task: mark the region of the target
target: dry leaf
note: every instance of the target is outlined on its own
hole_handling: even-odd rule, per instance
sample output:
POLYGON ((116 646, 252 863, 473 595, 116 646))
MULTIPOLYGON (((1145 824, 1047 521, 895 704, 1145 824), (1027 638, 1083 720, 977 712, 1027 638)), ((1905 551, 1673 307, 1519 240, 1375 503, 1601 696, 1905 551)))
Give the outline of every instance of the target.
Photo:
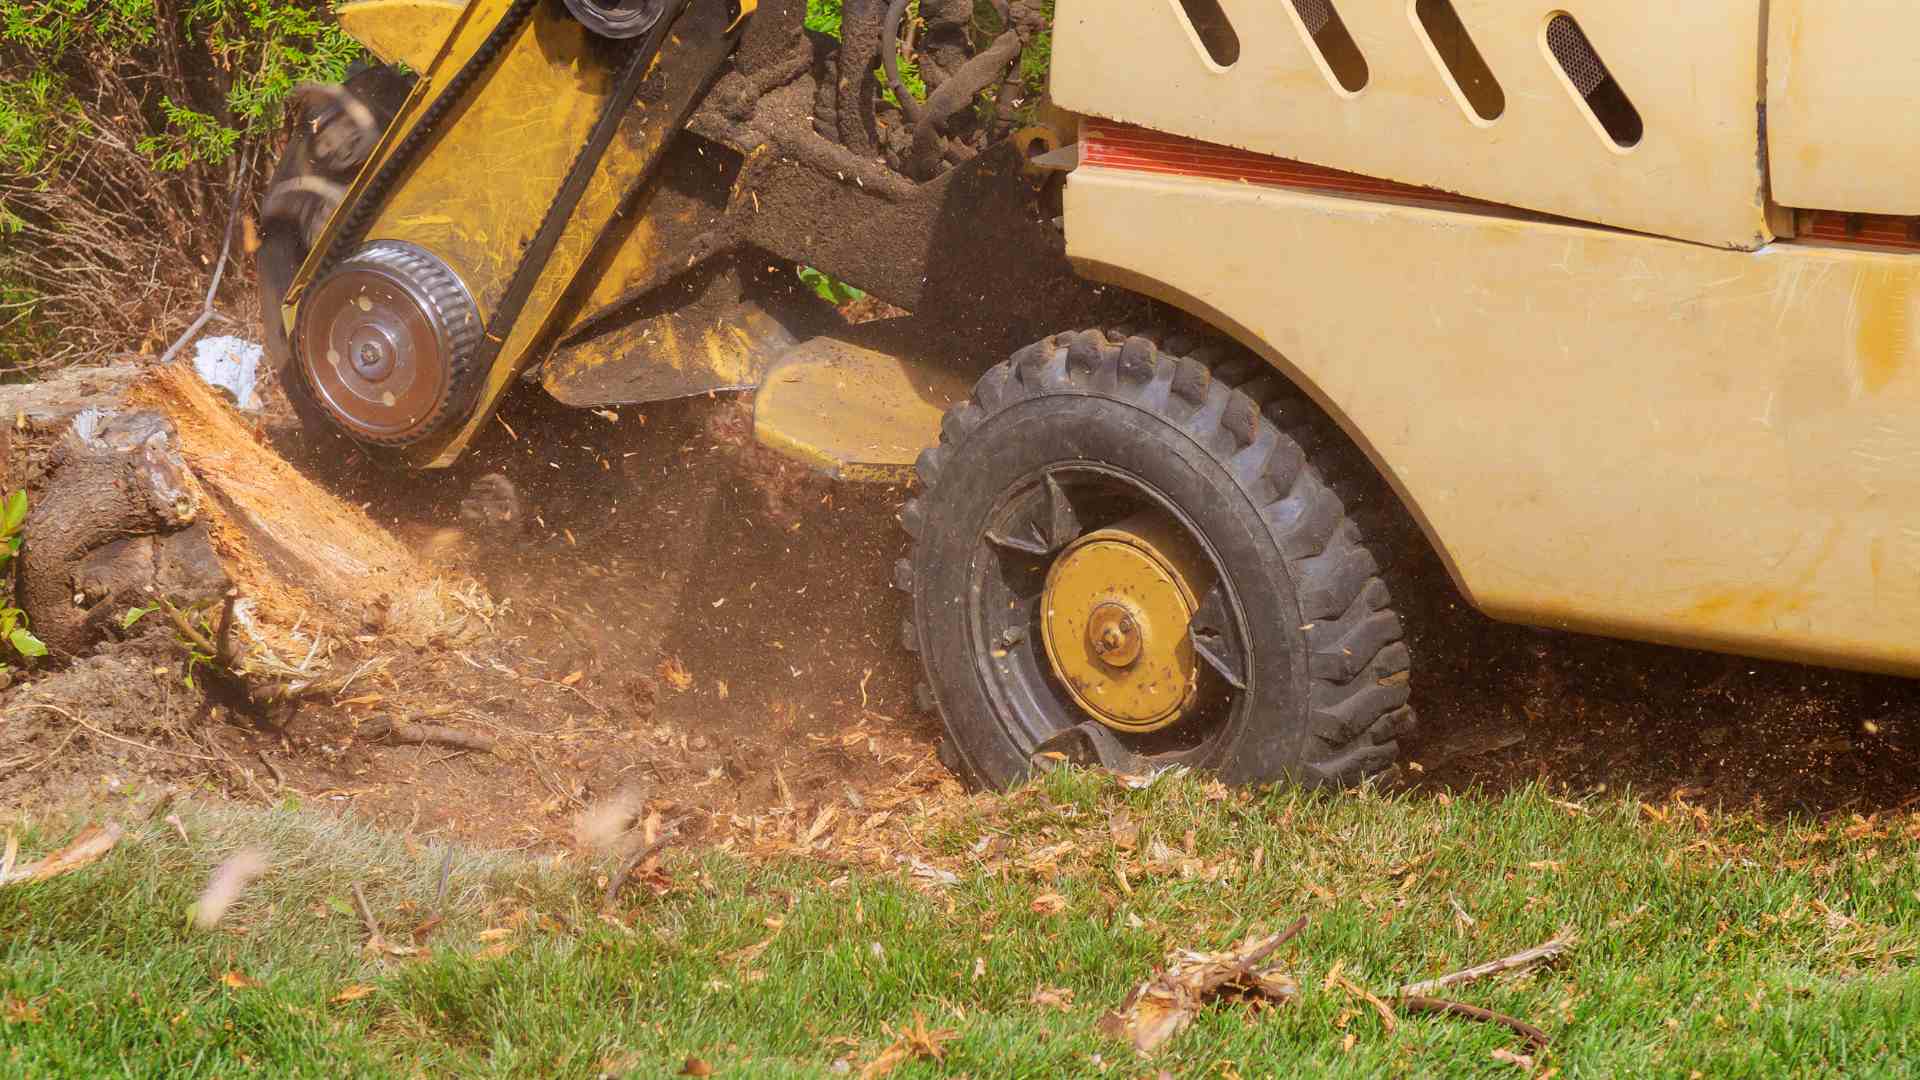
POLYGON ((802 846, 810 846, 815 842, 825 833, 832 823, 837 813, 835 805, 829 804, 822 808, 805 834, 801 842, 802 846))
POLYGON ((375 693, 371 693, 344 700, 335 704, 340 707, 353 707, 377 704, 384 700, 383 695, 375 693))
POLYGON ((661 661, 656 671, 666 683, 679 692, 686 692, 692 688, 694 680, 691 673, 677 656, 672 656, 661 661))
POLYGON ((484 930, 476 933, 476 940, 484 942, 496 941, 510 936, 514 932, 511 928, 499 927, 484 930))
POLYGON ((376 990, 374 986, 363 984, 352 984, 345 987, 329 1000, 330 1004, 344 1004, 364 998, 370 995, 376 990))
POLYGON ((900 861, 909 861, 911 869, 911 875, 914 880, 938 888, 950 887, 958 884, 959 878, 957 874, 925 862, 916 856, 902 855, 896 858, 900 861))
POLYGON ((517 946, 517 942, 510 940, 500 940, 477 952, 474 958, 490 960, 502 958, 514 951, 517 946))
POLYGON ((4 999, 4 1018, 9 1023, 38 1023, 43 1020, 43 1016, 34 1004, 20 997, 9 995, 4 999))
POLYGON ((1391 1008, 1379 997, 1361 987, 1342 975, 1338 977, 1338 985, 1348 993, 1365 1001, 1378 1013, 1386 1030, 1391 1035, 1397 1028, 1397 1019, 1391 1008))
POLYGON ((1261 938, 1249 938, 1234 950, 1213 954, 1177 949, 1167 966, 1133 991, 1119 1009, 1104 1016, 1097 1025, 1104 1034, 1129 1041, 1140 1053, 1152 1053, 1190 1024, 1201 1008, 1220 1001, 1234 1000, 1284 1004, 1299 996, 1296 982, 1277 968, 1260 966, 1289 935, 1288 930, 1261 938))
POLYGON ((223 975, 220 980, 225 986, 235 989, 247 989, 259 987, 261 984, 236 970, 230 970, 223 975))
POLYGON ((1062 895, 1055 893, 1047 893, 1035 898, 1030 905, 1030 910, 1035 913, 1045 915, 1055 915, 1064 911, 1067 906, 1067 901, 1062 895))
POLYGON ((958 1036, 953 1029, 928 1029, 924 1014, 916 1013, 912 1024, 898 1028, 896 1041, 860 1072, 861 1080, 872 1080, 885 1075, 906 1061, 922 1057, 940 1060, 944 1057, 943 1045, 958 1036))
POLYGON ((911 1049, 903 1042, 897 1042, 890 1046, 860 1071, 860 1080, 874 1080, 887 1074, 911 1056, 911 1049))
POLYGON ((89 826, 74 838, 68 845, 37 863, 15 868, 6 876, 0 878, 0 885, 23 881, 40 882, 81 869, 99 860, 116 845, 122 834, 122 827, 116 822, 103 827, 89 826))
POLYGON ((198 929, 209 930, 217 926, 231 906, 248 884, 264 873, 268 865, 266 855, 257 849, 243 848, 221 863, 212 873, 195 906, 195 924, 198 929))
POLYGON ((1552 860, 1542 860, 1528 863, 1528 868, 1539 871, 1559 872, 1563 867, 1563 862, 1552 860))
POLYGON ((1115 811, 1109 822, 1109 831, 1114 847, 1121 851, 1131 851, 1138 845, 1138 825, 1125 810, 1115 811))
POLYGON ((560 681, 560 685, 570 687, 575 685, 581 681, 584 675, 583 670, 575 670, 564 676, 560 681))
POLYGON ((688 1056, 679 1071, 678 1075, 694 1077, 710 1077, 714 1075, 714 1068, 699 1057, 688 1056))
POLYGON ((735 964, 749 964, 758 959, 772 943, 778 935, 777 930, 774 934, 756 943, 730 953, 723 954, 723 959, 735 964))
POLYGON ((1058 1009, 1063 1012, 1071 1010, 1075 991, 1070 988, 1051 988, 1037 985, 1030 998, 1029 1004, 1058 1009))
POLYGON ((1491 1051, 1491 1059, 1513 1065, 1527 1071, 1531 1072, 1536 1064, 1533 1057, 1501 1048, 1491 1051))

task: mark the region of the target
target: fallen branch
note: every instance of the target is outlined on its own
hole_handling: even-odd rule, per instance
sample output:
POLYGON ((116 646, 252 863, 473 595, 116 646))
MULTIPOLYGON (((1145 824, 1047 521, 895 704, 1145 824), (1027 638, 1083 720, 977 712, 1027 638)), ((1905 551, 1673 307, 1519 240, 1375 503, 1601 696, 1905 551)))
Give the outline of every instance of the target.
POLYGON ((483 753, 493 753, 496 741, 490 737, 438 726, 395 721, 373 720, 362 729, 369 739, 383 740, 402 745, 434 745, 483 753))
POLYGON ((676 837, 680 826, 689 819, 691 815, 684 815, 663 826, 660 835, 653 843, 645 845, 624 861, 609 882, 603 897, 603 907, 611 907, 617 897, 620 890, 633 871, 662 850, 676 837))
POLYGON ((1518 1033, 1537 1049, 1545 1049, 1549 1042, 1548 1036, 1541 1029, 1514 1017, 1459 1002, 1425 996, 1403 996, 1397 1002, 1404 1011, 1453 1015, 1472 1020, 1503 1025, 1518 1033))
POLYGON ((1424 995, 1493 975, 1526 969, 1551 961, 1566 952, 1575 943, 1572 933, 1564 933, 1558 937, 1541 945, 1493 961, 1401 987, 1397 995, 1404 998, 1424 995))
POLYGON ((278 766, 273 763, 264 749, 256 750, 256 755, 272 776, 278 786, 282 788, 286 787, 286 778, 278 766))

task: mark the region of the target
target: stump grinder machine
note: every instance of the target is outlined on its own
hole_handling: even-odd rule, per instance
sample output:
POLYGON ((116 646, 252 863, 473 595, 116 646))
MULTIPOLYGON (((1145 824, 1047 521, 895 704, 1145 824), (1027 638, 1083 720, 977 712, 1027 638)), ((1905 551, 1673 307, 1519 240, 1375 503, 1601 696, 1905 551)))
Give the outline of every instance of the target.
POLYGON ((804 0, 353 0, 338 16, 381 62, 330 88, 312 88, 265 205, 259 261, 271 357, 305 424, 416 468, 451 464, 516 383, 582 408, 753 389, 757 438, 848 481, 918 478, 900 518, 913 542, 894 579, 913 599, 902 639, 925 666, 923 705, 945 719, 944 760, 970 782, 1005 786, 1058 757, 1132 770, 1182 762, 1240 781, 1352 782, 1391 765, 1412 722, 1409 648, 1357 512, 1388 511, 1415 525, 1473 604, 1504 620, 1905 674, 1920 671, 1920 371, 1912 325, 1920 293, 1920 134, 1907 55, 1920 12, 1871 0, 1631 0, 1558 6, 1538 0, 845 0, 835 29, 810 28, 804 0), (804 265, 911 314, 850 326, 796 280, 804 265))

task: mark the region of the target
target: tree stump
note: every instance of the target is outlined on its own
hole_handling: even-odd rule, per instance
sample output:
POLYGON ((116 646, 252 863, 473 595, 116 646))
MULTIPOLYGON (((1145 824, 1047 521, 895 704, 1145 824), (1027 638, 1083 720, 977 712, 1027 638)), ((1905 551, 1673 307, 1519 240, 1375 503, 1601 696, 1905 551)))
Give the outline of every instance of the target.
POLYGON ((89 409, 78 414, 52 450, 29 521, 18 570, 18 595, 35 633, 52 650, 69 657, 85 654, 129 608, 151 602, 156 594, 186 606, 221 594, 229 583, 199 516, 199 505, 170 420, 159 412, 89 409))

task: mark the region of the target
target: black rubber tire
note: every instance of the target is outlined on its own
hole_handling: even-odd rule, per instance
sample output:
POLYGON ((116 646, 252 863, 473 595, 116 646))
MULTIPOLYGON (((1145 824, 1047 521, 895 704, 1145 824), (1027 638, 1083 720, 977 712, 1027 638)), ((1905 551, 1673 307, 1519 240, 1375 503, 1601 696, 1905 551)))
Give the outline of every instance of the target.
POLYGON ((1415 718, 1408 703, 1410 656, 1387 588, 1340 499, 1301 446, 1318 416, 1284 378, 1246 350, 1208 340, 1090 331, 1056 336, 1022 350, 978 380, 970 399, 947 412, 938 446, 922 452, 916 469, 924 491, 901 512, 914 548, 896 567, 895 584, 913 597, 913 617, 902 636, 922 660, 927 680, 918 697, 941 715, 949 736, 941 757, 970 784, 1004 789, 1027 778, 1033 746, 989 692, 968 600, 976 544, 1002 494, 1043 468, 1071 461, 1095 461, 1141 478, 1187 516, 1240 599, 1254 665, 1244 699, 1192 763, 1236 784, 1288 780, 1314 785, 1349 785, 1391 766, 1415 718))
MULTIPOLYGON (((260 215, 260 246, 254 256, 261 308, 263 343, 269 365, 300 421, 305 439, 347 439, 346 434, 335 425, 292 366, 292 349, 280 317, 281 304, 309 251, 304 235, 290 223, 260 215)), ((414 79, 389 66, 358 66, 342 86, 369 107, 379 125, 389 125, 405 101, 414 79)), ((352 183, 359 168, 331 169, 316 161, 310 147, 311 134, 303 117, 288 141, 267 188, 270 193, 284 182, 309 175, 346 187, 352 183)))

